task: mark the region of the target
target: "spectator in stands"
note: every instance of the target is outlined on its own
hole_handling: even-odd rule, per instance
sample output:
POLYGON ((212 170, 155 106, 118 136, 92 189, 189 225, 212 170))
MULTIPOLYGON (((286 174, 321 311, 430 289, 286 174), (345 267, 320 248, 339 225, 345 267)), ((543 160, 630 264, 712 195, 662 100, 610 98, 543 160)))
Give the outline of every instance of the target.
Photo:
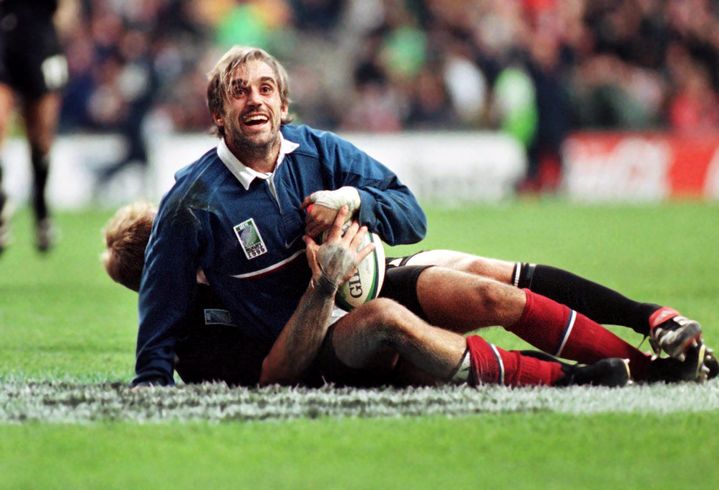
POLYGON ((566 83, 565 68, 562 63, 562 47, 556 39, 541 35, 536 37, 529 50, 528 71, 535 90, 537 117, 536 131, 529 145, 528 158, 528 169, 525 184, 534 190, 552 193, 557 191, 560 185, 563 171, 562 154, 562 146, 569 133, 571 125, 571 108, 566 83))
POLYGON ((119 172, 129 165, 136 164, 144 169, 148 164, 148 153, 144 135, 144 125, 146 118, 153 106, 158 88, 158 77, 155 70, 151 41, 149 34, 137 28, 126 32, 123 37, 120 46, 120 56, 122 68, 115 81, 120 92, 120 96, 125 103, 122 108, 122 115, 118 120, 115 128, 123 138, 125 146, 125 153, 120 159, 102 167, 98 176, 98 184, 101 189, 119 172))
MULTIPOLYGON (((302 66, 317 66, 316 58, 327 60, 311 77, 293 76, 306 96, 297 108, 298 119, 342 129, 361 131, 397 131, 418 126, 433 129, 473 129, 494 127, 478 98, 483 89, 474 87, 478 73, 489 87, 493 86, 507 52, 518 50, 533 53, 529 71, 536 86, 539 117, 537 142, 556 150, 567 131, 582 128, 647 128, 673 124, 672 102, 688 85, 670 65, 678 49, 686 54, 688 64, 704 67, 707 98, 715 97, 719 90, 718 8, 710 0, 680 1, 637 0, 596 2, 441 0, 386 1, 372 0, 250 0, 237 4, 231 0, 159 0, 141 3, 97 0, 83 2, 85 28, 76 30, 67 47, 74 79, 67 93, 64 128, 101 129, 106 123, 92 119, 83 100, 93 100, 106 89, 92 69, 107 60, 126 32, 139 24, 163 40, 152 52, 159 72, 157 105, 176 131, 204 131, 209 124, 202 108, 186 102, 203 99, 205 59, 214 57, 215 41, 238 31, 227 27, 228 9, 245 9, 262 29, 261 35, 282 52, 291 72, 303 73, 302 66), (458 72, 472 85, 472 104, 459 104, 455 82, 458 72), (445 111, 428 111, 420 105, 450 98, 445 111), (313 93, 309 83, 319 85, 313 93)), ((242 36, 260 31, 243 29, 242 36)), ((716 128, 710 117, 703 124, 716 128)))

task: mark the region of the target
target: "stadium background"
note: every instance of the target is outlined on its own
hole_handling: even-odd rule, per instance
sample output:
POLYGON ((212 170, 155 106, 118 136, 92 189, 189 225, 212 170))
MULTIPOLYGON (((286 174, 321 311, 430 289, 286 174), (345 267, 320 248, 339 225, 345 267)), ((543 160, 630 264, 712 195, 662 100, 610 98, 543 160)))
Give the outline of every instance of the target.
MULTIPOLYGON (((61 234, 57 249, 43 257, 32 248, 30 212, 21 208, 13 219, 14 241, 0 260, 0 488, 439 488, 717 488, 719 441, 712 436, 719 413, 718 381, 698 387, 628 387, 620 395, 604 391, 575 392, 475 391, 484 405, 475 412, 437 412, 385 418, 383 406, 403 407, 389 395, 385 405, 360 392, 356 396, 365 416, 337 416, 323 408, 339 405, 331 390, 327 401, 305 398, 306 411, 297 419, 232 418, 232 391, 210 386, 197 393, 187 387, 134 394, 125 387, 131 376, 136 328, 136 296, 108 281, 99 263, 100 229, 117 204, 141 195, 157 198, 176 167, 188 163, 211 143, 204 101, 204 73, 229 43, 265 45, 289 66, 297 120, 344 133, 371 151, 385 151, 387 163, 407 165, 399 170, 426 198, 431 232, 423 247, 445 246, 498 257, 552 263, 596 279, 633 296, 670 304, 701 319, 713 347, 719 338, 719 266, 715 245, 719 239, 717 132, 717 5, 709 0, 564 1, 376 1, 84 0, 66 22, 66 45, 71 71, 49 185, 61 234), (148 136, 149 162, 125 165, 110 181, 100 186, 102 169, 121 159, 127 141, 138 127, 148 136), (523 181, 525 169, 541 161, 545 168, 536 180, 523 181), (543 400, 559 398, 576 403, 569 412, 555 409, 543 400), (565 164, 564 181, 557 189, 559 156, 565 164), (459 195, 464 206, 444 205, 459 195)), ((5 184, 20 205, 28 186, 24 142, 17 130, 4 149, 5 184)), ((524 347, 499 329, 486 334, 507 349, 524 347)), ((258 407, 273 406, 273 399, 261 391, 248 393, 258 407)), ((290 410, 300 391, 279 390, 290 410)))
MULTIPOLYGON (((172 173, 201 154, 211 138, 187 146, 192 136, 208 134, 209 120, 204 100, 205 74, 226 47, 236 43, 265 46, 288 66, 295 120, 347 135, 385 161, 425 199, 495 200, 510 197, 516 189, 524 193, 563 191, 569 198, 587 200, 659 200, 669 197, 719 198, 719 23, 715 1, 706 0, 558 1, 366 0, 203 0, 158 0, 146 1, 78 0, 66 3, 60 19, 70 70, 70 84, 66 87, 49 191, 51 201, 62 207, 81 206, 93 201, 113 205, 141 196, 157 200, 172 182, 172 173), (442 133, 427 142, 426 133, 442 133), (459 139, 442 138, 449 131, 459 139)), ((23 161, 27 152, 21 140, 11 140, 5 148, 8 189, 17 202, 27 198, 29 170, 23 161)))

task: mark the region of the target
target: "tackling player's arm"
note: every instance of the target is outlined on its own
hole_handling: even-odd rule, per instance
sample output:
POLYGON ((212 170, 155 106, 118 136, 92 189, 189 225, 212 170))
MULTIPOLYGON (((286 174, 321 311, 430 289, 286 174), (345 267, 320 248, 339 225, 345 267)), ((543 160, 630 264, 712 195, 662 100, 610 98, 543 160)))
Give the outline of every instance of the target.
POLYGON ((321 346, 328 329, 334 305, 335 295, 339 286, 351 277, 356 267, 373 249, 374 245, 370 244, 358 251, 367 228, 361 228, 355 221, 342 236, 342 226, 349 213, 347 207, 343 206, 337 214, 326 240, 320 247, 311 237, 306 235, 304 239, 307 245, 307 257, 312 273, 312 280, 292 316, 281 332, 268 355, 263 361, 260 384, 292 384, 298 382, 314 360, 321 346))

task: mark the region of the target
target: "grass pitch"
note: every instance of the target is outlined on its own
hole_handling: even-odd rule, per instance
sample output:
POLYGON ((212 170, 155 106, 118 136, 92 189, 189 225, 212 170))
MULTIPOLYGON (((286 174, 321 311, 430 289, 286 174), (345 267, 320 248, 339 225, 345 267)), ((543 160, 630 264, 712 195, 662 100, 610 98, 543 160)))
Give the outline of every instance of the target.
MULTIPOLYGON (((32 249, 29 215, 21 212, 13 222, 15 241, 0 259, 0 488, 245 488, 477 488, 714 488, 719 484, 718 445, 712 431, 719 421, 719 381, 703 385, 632 387, 621 390, 508 390, 499 388, 427 390, 231 390, 219 385, 154 390, 140 394, 126 390, 132 373, 136 323, 135 295, 106 279, 99 263, 102 227, 110 211, 90 210, 57 215, 62 234, 59 247, 48 256, 40 256, 32 249)), ((657 206, 570 206, 563 202, 543 201, 463 208, 429 208, 430 235, 421 248, 453 248, 506 259, 553 264, 592 278, 640 299, 670 305, 702 321, 709 346, 719 346, 719 255, 719 206, 692 202, 657 206)), ((525 344, 497 328, 486 333, 490 340, 508 348, 524 348, 525 344)), ((632 332, 617 327, 613 330, 637 345, 641 340, 632 332)), ((416 246, 387 251, 396 254, 420 249, 416 246)))

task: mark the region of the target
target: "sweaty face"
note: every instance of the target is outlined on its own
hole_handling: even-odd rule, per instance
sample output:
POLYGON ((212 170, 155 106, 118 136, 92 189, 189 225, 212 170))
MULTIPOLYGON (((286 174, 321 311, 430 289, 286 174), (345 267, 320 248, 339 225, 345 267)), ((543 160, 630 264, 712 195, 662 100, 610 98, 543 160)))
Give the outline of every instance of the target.
POLYGON ((253 60, 239 67, 233 74, 231 79, 228 97, 225 103, 224 114, 214 116, 217 122, 224 126, 226 142, 230 148, 242 154, 242 149, 252 150, 272 147, 278 140, 281 121, 287 114, 287 107, 282 103, 276 76, 272 68, 263 61, 253 60))

